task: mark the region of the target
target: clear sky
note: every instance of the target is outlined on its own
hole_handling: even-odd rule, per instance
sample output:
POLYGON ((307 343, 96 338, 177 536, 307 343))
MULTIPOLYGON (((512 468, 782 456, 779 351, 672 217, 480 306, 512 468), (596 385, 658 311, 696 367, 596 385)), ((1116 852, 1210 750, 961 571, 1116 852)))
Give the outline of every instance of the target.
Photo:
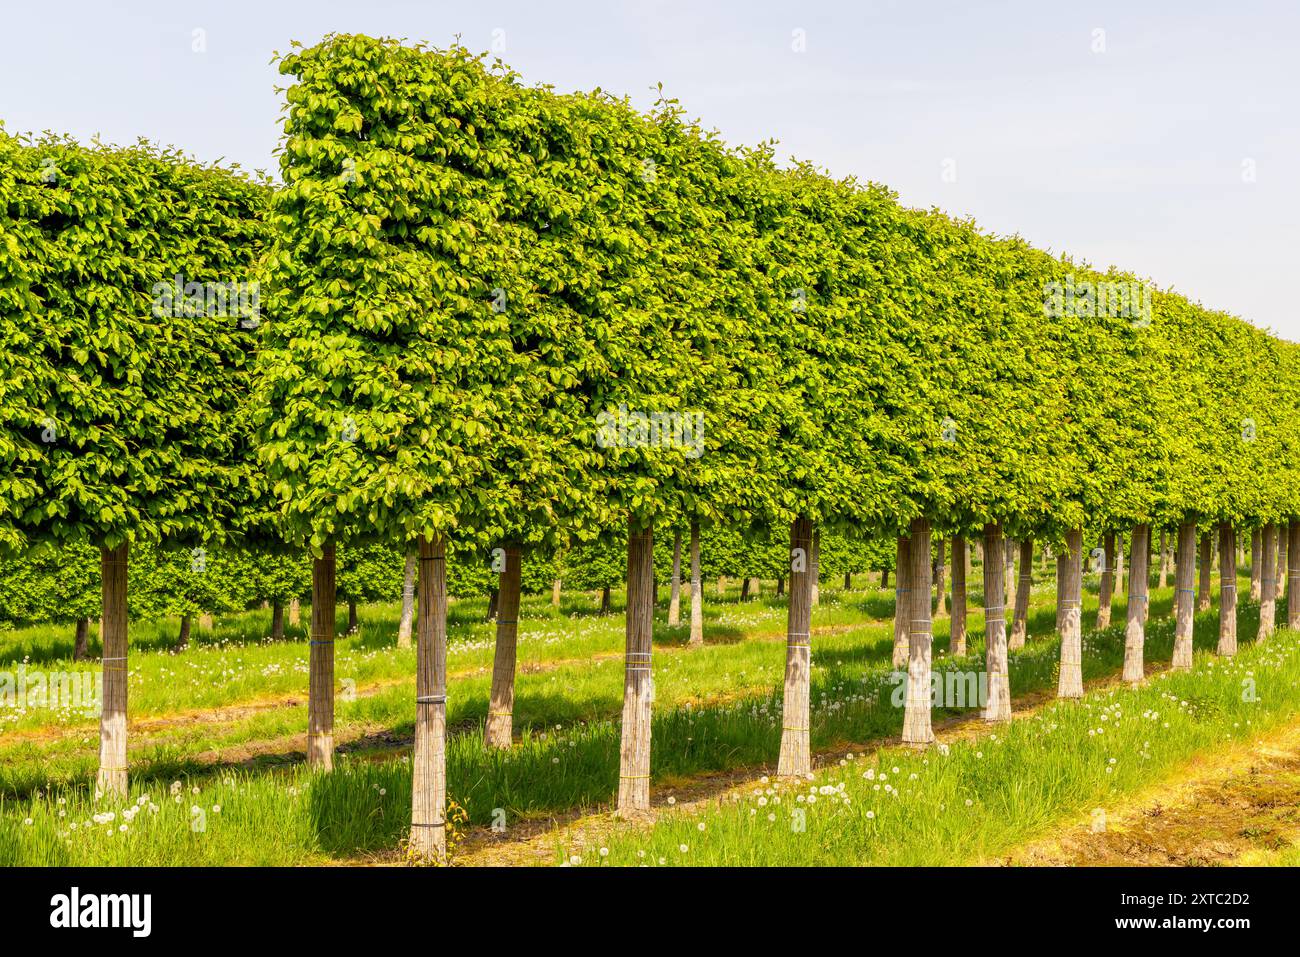
POLYGON ((890 185, 909 206, 934 206, 1103 268, 1112 263, 1300 342, 1300 316, 1289 295, 1300 252, 1300 128, 1296 122, 1300 58, 1295 51, 1300 4, 1278 0, 1153 0, 1062 2, 1051 0, 840 0, 836 2, 632 2, 427 2, 388 0, 60 0, 0 0, 0 118, 10 132, 47 129, 127 143, 141 136, 182 147, 196 156, 273 170, 281 98, 272 53, 331 32, 361 32, 448 44, 457 36, 472 50, 494 50, 526 79, 566 90, 602 87, 649 106, 656 84, 733 143, 778 139, 781 154, 890 185))

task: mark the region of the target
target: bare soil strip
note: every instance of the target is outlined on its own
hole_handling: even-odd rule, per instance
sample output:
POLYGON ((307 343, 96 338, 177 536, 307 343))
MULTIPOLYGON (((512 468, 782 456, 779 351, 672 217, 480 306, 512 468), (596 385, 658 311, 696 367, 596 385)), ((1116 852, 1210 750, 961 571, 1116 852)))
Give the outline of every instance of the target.
POLYGON ((1094 809, 1053 829, 1049 834, 985 864, 1051 866, 1207 866, 1263 863, 1276 852, 1300 845, 1300 719, 1250 741, 1192 759, 1174 775, 1117 802, 1094 809))

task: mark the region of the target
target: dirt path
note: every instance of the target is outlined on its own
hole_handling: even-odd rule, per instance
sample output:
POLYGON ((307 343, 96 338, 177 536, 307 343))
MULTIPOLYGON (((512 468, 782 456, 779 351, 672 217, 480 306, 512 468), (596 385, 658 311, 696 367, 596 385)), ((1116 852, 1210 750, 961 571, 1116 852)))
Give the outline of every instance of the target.
POLYGON ((1300 723, 1299 719, 1251 741, 1193 759, 1174 775, 1142 791, 1062 824, 1045 836, 987 864, 1049 866, 1191 866, 1257 864, 1277 852, 1300 844, 1300 723))

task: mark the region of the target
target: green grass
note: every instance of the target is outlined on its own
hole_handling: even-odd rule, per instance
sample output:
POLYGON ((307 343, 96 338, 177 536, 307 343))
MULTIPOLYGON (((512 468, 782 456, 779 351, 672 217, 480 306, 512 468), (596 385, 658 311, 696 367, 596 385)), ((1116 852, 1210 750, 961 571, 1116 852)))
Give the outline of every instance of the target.
POLYGON ((940 865, 977 863, 1027 840, 1064 817, 1132 791, 1164 775, 1199 751, 1246 739, 1294 716, 1300 704, 1300 635, 1285 630, 1260 646, 1247 644, 1233 661, 1201 652, 1191 673, 1160 672, 1138 689, 1116 688, 1090 693, 1080 703, 1055 702, 1029 720, 1014 722, 983 738, 919 752, 895 747, 849 761, 795 784, 768 783, 727 805, 697 815, 671 814, 649 830, 620 829, 597 848, 557 847, 557 862, 577 856, 583 864, 734 866, 823 865, 940 865))
MULTIPOLYGON (((24 788, 11 771, 0 812, 0 863, 302 863, 396 848, 409 821, 410 771, 405 759, 388 748, 343 757, 332 775, 315 777, 298 764, 249 770, 195 764, 192 744, 170 742, 142 755, 133 751, 133 801, 146 794, 159 811, 146 810, 122 831, 95 822, 86 787, 93 774, 93 753, 79 755, 79 770, 61 781, 46 749, 17 764, 28 769, 24 788), (189 828, 189 806, 223 807, 220 815, 206 811, 206 829, 196 836, 189 828), (173 782, 200 793, 176 803, 168 789, 173 782)), ((509 752, 484 751, 477 722, 485 708, 487 677, 468 679, 455 689, 452 723, 463 728, 448 741, 449 794, 478 825, 503 815, 508 825, 527 815, 594 806, 609 801, 617 773, 621 662, 613 660, 520 677, 519 713, 531 716, 525 739, 509 752)), ((781 642, 736 641, 658 658, 652 775, 660 782, 709 771, 762 766, 773 759, 779 743, 781 642)), ((813 747, 874 740, 898 734, 902 713, 889 702, 891 623, 861 621, 881 595, 830 595, 818 613, 829 619, 857 618, 858 626, 816 639, 813 697, 813 747)), ((410 731, 410 688, 396 686, 372 697, 340 704, 341 725, 354 720, 382 725, 389 737, 410 731)), ((1014 694, 1054 687, 1057 642, 1035 641, 1011 659, 1014 694)), ((1116 627, 1085 639, 1085 678, 1114 674, 1122 661, 1122 633, 1116 627)), ((1159 617, 1166 595, 1157 597, 1148 631, 1148 661, 1167 660, 1172 646, 1172 623, 1159 617)), ((762 630, 772 630, 771 614, 782 609, 755 603, 723 610, 719 618, 754 615, 762 630)), ((982 650, 977 639, 967 662, 944 659, 942 648, 946 622, 940 622, 937 668, 978 669, 982 650)), ((272 717, 285 735, 302 733, 301 713, 279 713, 254 719, 263 733, 272 717)), ((1050 630, 1055 620, 1042 589, 1031 622, 1032 631, 1050 630)), ((1197 644, 1202 650, 1214 644, 1216 619, 1212 612, 1197 621, 1197 644)), ((1253 634, 1249 608, 1242 611, 1241 634, 1253 634)))

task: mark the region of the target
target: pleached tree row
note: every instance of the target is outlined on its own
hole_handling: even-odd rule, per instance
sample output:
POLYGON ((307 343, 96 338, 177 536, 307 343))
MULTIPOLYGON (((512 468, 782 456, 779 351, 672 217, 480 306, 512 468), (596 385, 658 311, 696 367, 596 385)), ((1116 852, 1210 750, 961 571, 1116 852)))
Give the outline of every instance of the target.
MULTIPOLYGON (((497 646, 486 744, 510 744, 520 579, 530 564, 623 543, 627 609, 619 811, 649 808, 656 558, 666 544, 686 589, 692 642, 700 642, 701 537, 761 543, 781 529, 780 551, 727 573, 775 578, 789 600, 780 774, 810 772, 811 615, 823 561, 841 562, 832 542, 879 542, 852 562, 896 569, 896 665, 907 672, 903 741, 931 742, 931 687, 934 578, 951 576, 953 651, 966 647, 967 548, 982 552, 988 720, 1010 717, 1009 651, 1022 645, 1035 546, 1051 544, 1059 557, 1060 696, 1081 696, 1083 541, 1103 541, 1102 589, 1120 552, 1128 556, 1125 678, 1141 681, 1150 536, 1167 532, 1178 596, 1176 667, 1189 664, 1193 561, 1217 538, 1223 576, 1224 654, 1235 651, 1235 534, 1263 527, 1260 569, 1277 569, 1276 534, 1300 516, 1300 459, 1286 430, 1300 408, 1295 346, 1128 274, 1098 271, 933 211, 905 209, 887 188, 777 161, 773 147, 731 148, 664 99, 646 113, 606 93, 556 94, 460 48, 434 50, 360 36, 336 36, 280 59, 289 84, 278 190, 147 154, 142 164, 223 188, 166 198, 194 215, 167 221, 158 254, 107 276, 57 275, 53 258, 21 257, 0 276, 7 343, 0 378, 0 543, 15 553, 42 539, 88 541, 104 549, 105 635, 111 630, 109 592, 121 587, 127 543, 223 530, 238 539, 312 554, 309 762, 331 767, 336 556, 374 546, 409 554, 418 652, 411 852, 423 860, 445 856, 447 551, 497 556, 497 646), (261 324, 236 335, 191 317, 141 328, 150 280, 178 272, 254 272, 262 284, 261 324), (39 342, 22 319, 58 283, 114 290, 111 310, 101 295, 68 296, 66 338, 39 342), (42 446, 36 426, 52 414, 74 442, 42 446), (75 393, 94 413, 84 423, 60 404, 75 393), (108 471, 110 493, 83 479, 108 471), (83 376, 85 354, 102 379, 83 376)), ((135 236, 134 205, 98 203, 100 184, 69 179, 53 208, 10 206, 0 242, 67 227, 86 195, 99 233, 135 236)), ((48 203, 37 150, 19 164, 19 195, 48 203)), ((613 575, 588 562, 572 574, 613 575)))

